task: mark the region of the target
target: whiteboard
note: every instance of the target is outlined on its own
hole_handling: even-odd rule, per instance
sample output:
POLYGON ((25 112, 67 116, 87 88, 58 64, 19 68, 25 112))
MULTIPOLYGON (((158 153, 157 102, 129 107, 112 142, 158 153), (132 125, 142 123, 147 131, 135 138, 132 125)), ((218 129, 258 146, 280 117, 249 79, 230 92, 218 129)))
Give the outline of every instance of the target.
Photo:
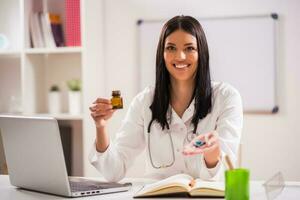
MULTIPOLYGON (((232 17, 198 18, 206 34, 210 56, 210 67, 212 80, 226 82, 230 84, 240 92, 243 102, 244 112, 278 112, 276 88, 276 25, 278 17, 276 13, 271 15, 232 17)), ((154 85, 155 79, 155 68, 156 50, 160 33, 165 20, 150 21, 144 20, 138 20, 138 63, 140 71, 140 89, 144 88, 149 85, 154 85)))

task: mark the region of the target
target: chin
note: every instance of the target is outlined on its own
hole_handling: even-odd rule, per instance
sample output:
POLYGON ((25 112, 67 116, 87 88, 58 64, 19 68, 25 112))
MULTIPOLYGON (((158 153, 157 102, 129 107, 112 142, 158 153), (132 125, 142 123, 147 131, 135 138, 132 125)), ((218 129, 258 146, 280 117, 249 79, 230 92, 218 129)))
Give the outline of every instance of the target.
POLYGON ((191 81, 193 78, 193 76, 187 76, 189 77, 183 76, 173 76, 173 79, 177 81, 191 81))

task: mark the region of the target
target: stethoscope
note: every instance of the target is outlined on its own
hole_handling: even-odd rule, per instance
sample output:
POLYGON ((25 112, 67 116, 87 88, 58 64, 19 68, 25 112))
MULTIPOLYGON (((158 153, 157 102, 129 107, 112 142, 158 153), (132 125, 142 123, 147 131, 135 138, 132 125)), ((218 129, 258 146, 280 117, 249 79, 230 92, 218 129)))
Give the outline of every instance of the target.
MULTIPOLYGON (((158 166, 154 164, 152 157, 151 148, 151 134, 149 130, 148 134, 148 150, 149 154, 150 162, 153 168, 158 169, 167 168, 172 166, 175 162, 175 152, 174 148, 173 139, 171 135, 170 131, 168 128, 167 133, 169 135, 171 150, 172 148, 172 161, 168 164, 163 164, 158 166)), ((197 134, 195 133, 187 133, 187 134, 185 139, 188 143, 192 141, 194 137, 196 137, 197 134)))

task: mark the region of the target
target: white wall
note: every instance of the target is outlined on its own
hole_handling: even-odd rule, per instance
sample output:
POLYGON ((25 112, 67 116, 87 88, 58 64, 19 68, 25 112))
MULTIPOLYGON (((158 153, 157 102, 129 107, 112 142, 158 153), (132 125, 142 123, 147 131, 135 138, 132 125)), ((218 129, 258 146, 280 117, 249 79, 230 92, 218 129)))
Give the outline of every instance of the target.
MULTIPOLYGON (((111 90, 116 89, 120 89, 124 98, 125 108, 114 115, 110 122, 109 128, 112 138, 119 127, 131 100, 138 91, 138 87, 137 44, 137 30, 136 21, 139 19, 167 19, 176 15, 182 14, 197 17, 239 15, 247 15, 264 14, 274 12, 279 13, 279 27, 280 31, 279 46, 279 68, 278 72, 279 100, 280 110, 278 114, 274 115, 245 115, 242 140, 243 146, 243 160, 242 165, 250 169, 251 173, 252 179, 265 179, 269 177, 277 171, 282 171, 287 180, 295 180, 300 181, 300 157, 297 152, 300 152, 300 129, 297 123, 300 122, 298 115, 300 114, 299 102, 300 98, 300 90, 296 87, 300 85, 300 74, 299 63, 300 41, 299 37, 300 33, 300 1, 296 0, 246 0, 242 1, 234 0, 221 1, 213 0, 188 0, 184 1, 180 0, 106 0, 104 4, 105 15, 104 30, 105 43, 104 50, 105 86, 104 94, 109 98, 111 90)), ((140 158, 131 170, 129 175, 134 175, 133 171, 143 173, 143 160, 140 158)), ((98 175, 93 171, 89 171, 87 175, 98 175)))
POLYGON ((103 1, 98 1, 82 0, 81 3, 81 14, 82 18, 81 21, 83 25, 84 23, 82 36, 83 36, 82 42, 84 47, 82 56, 83 64, 82 70, 83 90, 83 109, 84 113, 83 130, 83 158, 84 162, 83 169, 85 176, 99 175, 95 169, 91 165, 88 160, 88 155, 95 138, 95 127, 92 119, 90 115, 89 107, 94 100, 99 96, 104 96, 105 87, 104 82, 105 78, 104 57, 104 49, 103 45, 104 37, 104 12, 103 1))

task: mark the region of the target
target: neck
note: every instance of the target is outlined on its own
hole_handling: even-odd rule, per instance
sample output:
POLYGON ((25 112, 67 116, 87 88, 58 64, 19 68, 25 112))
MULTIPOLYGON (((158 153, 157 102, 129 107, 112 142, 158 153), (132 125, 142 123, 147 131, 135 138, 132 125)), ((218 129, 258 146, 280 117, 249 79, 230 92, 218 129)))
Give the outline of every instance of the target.
POLYGON ((185 108, 187 108, 192 99, 193 94, 195 85, 194 82, 194 80, 188 81, 179 81, 171 80, 171 104, 172 106, 177 105, 177 106, 180 105, 185 108))

